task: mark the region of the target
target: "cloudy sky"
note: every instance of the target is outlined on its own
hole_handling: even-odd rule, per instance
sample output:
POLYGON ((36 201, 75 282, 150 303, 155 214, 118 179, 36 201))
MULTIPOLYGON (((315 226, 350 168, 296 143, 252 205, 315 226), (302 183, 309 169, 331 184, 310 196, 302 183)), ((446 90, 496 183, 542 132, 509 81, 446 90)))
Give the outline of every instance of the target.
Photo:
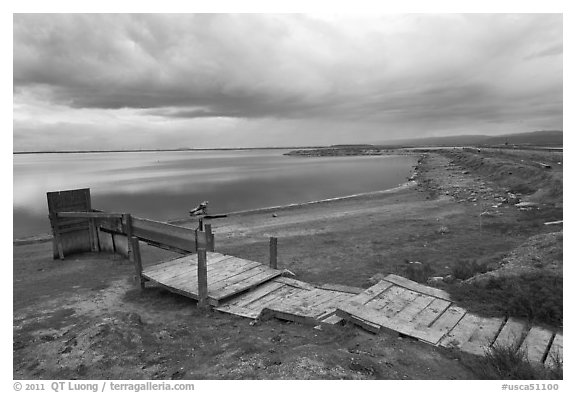
POLYGON ((462 134, 496 134, 562 128, 562 16, 557 14, 380 15, 362 16, 341 15, 199 14, 177 15, 92 15, 18 14, 14 16, 13 39, 13 84, 14 150, 209 147, 286 146, 346 143, 381 142, 400 138, 462 134))

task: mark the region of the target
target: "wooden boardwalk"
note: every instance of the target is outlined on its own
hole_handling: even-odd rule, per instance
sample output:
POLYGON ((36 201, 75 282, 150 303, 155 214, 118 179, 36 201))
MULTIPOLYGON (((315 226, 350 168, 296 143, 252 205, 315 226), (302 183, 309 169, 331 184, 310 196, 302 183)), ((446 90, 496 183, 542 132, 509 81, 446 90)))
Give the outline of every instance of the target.
MULTIPOLYGON (((207 252, 208 303, 213 306, 217 306, 225 299, 243 292, 281 275, 281 271, 269 267, 260 263, 239 258, 214 252, 207 252)), ((185 256, 160 263, 143 269, 141 275, 145 280, 153 282, 171 291, 198 300, 198 254, 190 254, 185 256)))
POLYGON ((264 314, 278 318, 308 324, 328 323, 334 324, 343 320, 335 315, 338 305, 343 302, 347 301, 358 294, 363 289, 337 285, 327 285, 316 287, 304 282, 284 277, 277 277, 249 292, 229 300, 216 309, 223 312, 255 319, 260 317, 264 314))
MULTIPOLYGON (((389 275, 377 284, 367 289, 328 284, 317 286, 301 281, 281 276, 282 272, 260 263, 214 252, 207 252, 207 263, 208 303, 219 311, 253 319, 267 316, 308 324, 336 324, 348 321, 375 333, 386 331, 414 338, 436 346, 455 348, 471 354, 482 355, 492 346, 512 346, 525 352, 530 361, 541 364, 553 365, 555 359, 562 358, 563 340, 562 332, 558 333, 511 318, 486 318, 468 312, 452 302, 448 293, 439 289, 426 286, 396 275, 389 275)), ((142 269, 142 277, 169 290, 194 299, 198 299, 198 254, 191 254, 142 269)))
POLYGON ((458 349, 471 354, 482 355, 491 347, 512 347, 525 352, 529 361, 551 366, 556 358, 562 359, 563 339, 562 332, 556 332, 537 326, 531 326, 527 323, 513 318, 486 318, 468 312, 452 303, 448 294, 441 290, 425 286, 395 275, 390 275, 377 284, 365 290, 338 307, 337 316, 360 325, 373 332, 385 330, 414 338, 438 346, 458 349))

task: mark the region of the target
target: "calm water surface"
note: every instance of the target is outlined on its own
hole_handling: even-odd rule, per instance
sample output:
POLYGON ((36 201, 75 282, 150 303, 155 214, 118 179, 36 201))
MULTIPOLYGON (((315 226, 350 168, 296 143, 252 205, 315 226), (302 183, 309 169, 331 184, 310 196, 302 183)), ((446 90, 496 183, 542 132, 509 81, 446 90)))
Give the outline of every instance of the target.
POLYGON ((415 160, 411 157, 395 156, 315 158, 282 156, 282 150, 256 150, 248 151, 143 152, 137 153, 32 154, 14 155, 13 167, 14 181, 13 196, 14 238, 50 232, 47 216, 46 192, 78 188, 91 188, 92 207, 115 212, 128 212, 141 217, 165 220, 186 218, 189 210, 205 199, 209 201, 209 213, 219 213, 308 201, 392 188, 404 182, 409 175, 415 160))

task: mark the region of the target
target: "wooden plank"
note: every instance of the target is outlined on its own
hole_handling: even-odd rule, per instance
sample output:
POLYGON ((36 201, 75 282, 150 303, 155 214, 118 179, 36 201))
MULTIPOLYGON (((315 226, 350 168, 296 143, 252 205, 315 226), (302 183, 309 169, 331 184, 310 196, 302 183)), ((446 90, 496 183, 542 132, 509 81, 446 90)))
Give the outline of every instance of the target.
POLYGON ((118 253, 123 256, 127 257, 129 256, 128 241, 127 237, 123 235, 119 234, 112 234, 116 253, 118 253))
POLYGON ((461 350, 465 352, 477 355, 484 355, 495 339, 500 329, 505 322, 505 318, 480 318, 478 323, 468 341, 461 346, 461 350))
POLYGON ((303 315, 312 317, 316 318, 321 315, 326 314, 330 307, 330 302, 336 297, 335 292, 320 290, 326 292, 322 295, 317 297, 307 306, 302 308, 300 312, 302 316, 303 315))
POLYGON ((404 288, 394 287, 369 303, 366 306, 370 307, 373 303, 375 309, 378 309, 381 314, 388 318, 392 318, 406 307, 411 304, 414 300, 418 298, 419 294, 413 291, 408 290, 404 288), (390 296, 393 290, 399 288, 399 292, 393 296, 390 296), (379 307, 382 303, 383 307, 379 307))
POLYGON ((227 287, 212 296, 215 299, 220 300, 230 296, 236 293, 249 289, 253 287, 261 284, 274 278, 279 276, 282 273, 279 271, 270 269, 266 271, 261 273, 260 273, 245 280, 236 283, 227 287))
MULTIPOLYGON (((213 289, 214 285, 227 279, 254 268, 262 265, 257 262, 252 262, 235 258, 229 258, 213 264, 209 265, 207 269, 208 273, 208 283, 211 295, 213 295, 213 289)), ((165 280, 170 280, 170 284, 178 286, 184 278, 183 274, 175 275, 173 278, 165 278, 165 280)), ((180 271, 186 269, 186 265, 179 267, 180 271)), ((169 271, 166 275, 170 275, 169 271)))
POLYGON ((232 304, 224 304, 224 305, 216 307, 215 310, 222 312, 239 316, 252 319, 256 319, 260 316, 261 310, 254 310, 246 308, 236 306, 232 304))
POLYGON ((554 368, 563 364, 563 337, 562 333, 557 333, 554 338, 551 346, 545 360, 545 365, 550 368, 554 368))
POLYGON ((553 332, 538 326, 533 326, 528 333, 521 346, 521 350, 525 351, 528 360, 535 363, 543 363, 549 344, 553 337, 553 332))
MULTIPOLYGON (((193 262, 191 263, 178 265, 158 274, 154 274, 155 278, 172 286, 179 287, 188 285, 192 281, 194 281, 198 279, 197 272, 198 264, 193 262)), ((207 265, 208 283, 209 287, 214 283, 219 281, 223 278, 216 274, 221 272, 221 267, 225 262, 225 260, 218 263, 207 265)), ((189 288, 198 288, 193 286, 189 288)))
MULTIPOLYGON (((178 257, 171 260, 160 263, 160 264, 147 267, 144 271, 145 273, 158 275, 164 272, 190 267, 195 268, 197 265, 197 254, 190 254, 183 257, 178 257)), ((216 264, 223 263, 227 259, 232 257, 224 255, 214 256, 210 254, 212 253, 207 253, 207 257, 208 259, 207 264, 209 271, 213 269, 216 264)))
POLYGON ((346 302, 354 295, 350 293, 334 292, 338 294, 333 297, 330 301, 321 306, 325 308, 323 312, 314 317, 320 320, 325 319, 327 316, 335 314, 338 307, 341 303, 346 302))
POLYGON ((144 240, 149 240, 158 243, 181 249, 185 251, 192 252, 196 252, 195 235, 195 231, 191 229, 177 226, 161 222, 134 217, 132 217, 132 227, 134 236, 138 237, 144 240))
POLYGON ((359 294, 363 292, 364 290, 363 288, 353 287, 344 285, 336 284, 324 284, 317 286, 317 288, 329 290, 334 291, 343 292, 353 294, 359 294))
POLYGON ((498 347, 505 348, 512 347, 518 350, 527 332, 528 325, 524 322, 513 318, 509 318, 506 322, 504 326, 501 330, 496 339, 492 345, 494 347, 498 347))
POLYGON ((114 246, 111 234, 106 232, 101 231, 97 231, 100 233, 98 234, 99 246, 101 251, 110 252, 114 252, 114 246))
POLYGON ((450 295, 446 292, 442 290, 423 285, 403 277, 392 274, 385 277, 385 280, 399 286, 401 286, 407 289, 424 294, 446 300, 450 301, 450 295))
POLYGON ((217 265, 218 267, 211 274, 211 283, 213 284, 226 279, 231 278, 246 271, 250 270, 256 267, 262 266, 262 263, 257 262, 233 257, 225 260, 225 263, 221 263, 217 265))
POLYGON ((281 305, 284 299, 296 291, 303 291, 300 289, 288 286, 285 286, 271 293, 266 296, 262 297, 246 306, 248 308, 254 310, 258 310, 262 311, 266 308, 276 308, 275 306, 281 305))
POLYGON ((211 291, 216 295, 218 295, 218 292, 223 291, 227 287, 234 284, 247 279, 255 275, 268 271, 267 267, 260 265, 236 275, 232 277, 230 277, 211 286, 211 291))
POLYGON ((341 324, 344 320, 344 319, 338 316, 333 314, 322 320, 321 321, 322 323, 332 325, 341 324))
POLYGON ((61 236, 68 233, 77 232, 85 232, 89 231, 89 225, 88 223, 84 223, 84 224, 72 226, 71 227, 61 228, 58 230, 60 235, 61 236))
POLYGON ((121 213, 105 213, 85 211, 60 211, 56 213, 58 218, 89 218, 110 219, 112 218, 117 219, 122 218, 123 214, 121 213))
POLYGON ((388 289, 394 285, 392 283, 385 281, 380 281, 380 282, 369 288, 365 290, 361 293, 357 295, 350 299, 350 303, 354 303, 356 305, 363 305, 367 303, 374 298, 378 296, 388 289))
POLYGON ((419 339, 436 345, 445 335, 451 331, 454 327, 466 313, 467 311, 457 306, 452 305, 445 310, 432 324, 430 327, 419 325, 415 325, 406 333, 419 339))
POLYGON ((419 294, 415 299, 399 312, 394 316, 395 319, 408 322, 412 321, 414 318, 430 305, 433 301, 439 299, 426 295, 419 294))
POLYGON ((411 322, 415 325, 418 326, 428 327, 442 315, 451 304, 452 302, 437 298, 433 298, 435 299, 423 310, 415 316, 411 322))
POLYGON ((305 282, 286 277, 279 277, 275 279, 275 281, 279 282, 292 286, 308 290, 313 290, 316 288, 315 287, 305 282))
POLYGON ((447 347, 453 347, 460 348, 464 343, 468 341, 474 331, 476 327, 480 321, 479 317, 473 314, 467 313, 445 336, 439 343, 440 346, 447 347))
POLYGON ((239 297, 230 300, 225 304, 232 304, 238 307, 245 307, 252 302, 266 296, 272 292, 277 290, 285 286, 285 284, 278 282, 270 281, 255 289, 239 296, 239 297))

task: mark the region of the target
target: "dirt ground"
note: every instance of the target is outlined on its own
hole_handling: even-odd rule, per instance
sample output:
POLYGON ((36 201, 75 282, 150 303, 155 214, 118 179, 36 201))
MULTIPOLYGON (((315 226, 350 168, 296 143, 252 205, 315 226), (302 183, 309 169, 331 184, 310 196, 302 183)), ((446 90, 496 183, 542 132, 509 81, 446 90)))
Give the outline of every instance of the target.
MULTIPOLYGON (((83 254, 60 261, 51 259, 51 242, 14 245, 13 308, 13 378, 18 379, 431 379, 473 379, 477 377, 471 360, 459 354, 388 334, 373 335, 352 326, 314 328, 275 320, 257 322, 213 312, 199 312, 192 301, 152 286, 141 292, 133 282, 133 267, 122 258, 104 254, 83 254)), ((405 275, 415 261, 428 266, 428 276, 450 275, 453 265, 480 259, 497 264, 533 236, 562 230, 545 222, 563 219, 561 200, 544 191, 523 189, 525 193, 538 193, 540 206, 523 209, 500 201, 508 195, 506 176, 498 177, 481 166, 474 167, 476 158, 496 163, 511 159, 519 169, 526 157, 520 153, 494 152, 437 151, 418 153, 417 180, 400 189, 346 200, 233 216, 212 221, 217 251, 263 262, 268 260, 268 236, 278 236, 278 265, 294 273, 298 279, 314 283, 337 283, 368 288, 374 275, 393 273, 405 275)), ((173 256, 168 252, 143 245, 142 254, 145 265, 173 256)), ((529 167, 544 172, 542 180, 562 178, 561 165, 546 170, 530 162, 529 167)), ((560 162, 562 158, 545 156, 537 159, 560 162)))

